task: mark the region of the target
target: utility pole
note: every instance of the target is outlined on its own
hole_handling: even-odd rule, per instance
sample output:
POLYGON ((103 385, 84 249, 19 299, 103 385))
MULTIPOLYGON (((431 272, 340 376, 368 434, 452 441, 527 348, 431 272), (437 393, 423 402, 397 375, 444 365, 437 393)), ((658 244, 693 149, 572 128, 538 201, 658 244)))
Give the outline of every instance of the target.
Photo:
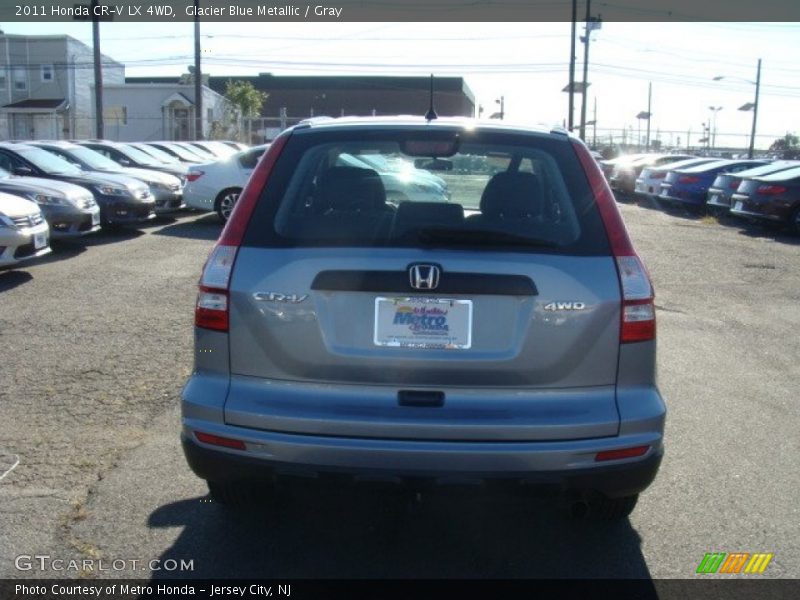
POLYGON ((568 121, 568 130, 572 132, 574 125, 574 98, 575 76, 575 62, 576 58, 575 54, 576 32, 577 8, 577 0, 572 0, 571 42, 570 50, 569 73, 569 84, 568 88, 569 96, 568 121))
POLYGON ((752 159, 754 155, 754 147, 756 131, 757 118, 759 99, 761 68, 762 59, 759 58, 757 65, 757 76, 755 84, 755 97, 753 109, 753 116, 750 141, 748 153, 748 158, 752 159))
POLYGON ((201 56, 200 39, 199 6, 199 0, 194 0, 195 15, 194 20, 194 68, 195 66, 194 81, 195 111, 195 140, 203 140, 203 113, 202 90, 201 56))
POLYGON ((584 50, 583 79, 583 91, 581 109, 580 133, 580 138, 585 141, 585 134, 588 85, 588 70, 589 54, 590 38, 592 29, 590 13, 591 7, 591 0, 587 0, 586 7, 585 25, 584 50))
POLYGON ((648 115, 647 119, 646 138, 646 146, 645 151, 648 152, 650 151, 650 141, 651 121, 652 113, 651 109, 652 91, 652 82, 649 82, 648 91, 648 104, 647 111, 648 115))
POLYGON ((594 95, 593 104, 593 137, 592 148, 596 150, 597 148, 597 135, 596 137, 597 129, 597 99, 594 95))
POLYGON ((99 0, 91 0, 92 18, 93 42, 94 68, 94 82, 95 104, 95 137, 98 139, 104 139, 103 100, 103 85, 100 44, 99 20, 96 9, 99 4, 99 0))

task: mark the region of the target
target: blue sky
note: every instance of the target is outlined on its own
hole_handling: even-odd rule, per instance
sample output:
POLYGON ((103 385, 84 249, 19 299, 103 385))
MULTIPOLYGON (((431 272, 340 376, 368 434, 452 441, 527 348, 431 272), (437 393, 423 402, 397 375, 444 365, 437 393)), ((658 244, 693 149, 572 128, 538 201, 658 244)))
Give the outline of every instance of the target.
MULTIPOLYGON (((275 74, 306 74, 463 75, 487 114, 497 110, 496 99, 504 95, 506 113, 510 119, 560 124, 566 117, 568 96, 560 91, 568 81, 569 23, 203 23, 201 29, 205 72, 232 77, 270 71, 275 74)), ((800 129, 800 23, 650 23, 609 22, 594 34, 590 49, 589 120, 597 97, 599 129, 627 127, 638 133, 637 113, 646 109, 648 82, 653 84, 652 128, 667 143, 690 134, 695 142, 711 113, 709 106, 723 106, 717 115, 718 144, 745 145, 753 116, 736 108, 753 100, 757 58, 763 58, 758 146, 767 146, 774 137, 800 129), (726 79, 713 81, 720 74, 726 79)), ((193 25, 189 23, 102 23, 102 52, 125 64, 127 75, 179 75, 193 61, 193 25)), ((91 44, 90 23, 4 23, 5 33, 48 34, 65 33, 91 44)), ((580 79, 583 48, 579 43, 577 79, 580 79)))

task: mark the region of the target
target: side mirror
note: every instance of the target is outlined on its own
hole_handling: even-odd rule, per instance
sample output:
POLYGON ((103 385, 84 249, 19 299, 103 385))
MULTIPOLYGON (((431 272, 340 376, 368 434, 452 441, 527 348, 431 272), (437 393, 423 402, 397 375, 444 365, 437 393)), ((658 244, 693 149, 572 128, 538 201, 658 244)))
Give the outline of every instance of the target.
POLYGON ((118 160, 119 164, 126 167, 131 165, 131 163, 128 159, 122 158, 118 160))
POLYGON ((29 176, 33 174, 32 168, 25 166, 17 166, 13 168, 13 174, 20 176, 29 176))

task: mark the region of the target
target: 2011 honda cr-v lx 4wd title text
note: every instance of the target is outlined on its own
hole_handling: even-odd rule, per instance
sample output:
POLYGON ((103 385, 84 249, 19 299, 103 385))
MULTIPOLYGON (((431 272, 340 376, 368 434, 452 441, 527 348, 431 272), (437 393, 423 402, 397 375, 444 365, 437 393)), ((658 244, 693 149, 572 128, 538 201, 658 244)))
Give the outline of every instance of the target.
POLYGON ((182 396, 182 442, 191 469, 208 483, 213 498, 229 505, 242 501, 256 485, 267 490, 278 474, 330 472, 395 481, 511 480, 559 487, 602 518, 624 518, 656 475, 662 457, 665 406, 656 384, 656 337, 654 295, 649 276, 634 249, 607 184, 585 145, 567 132, 469 120, 399 117, 334 119, 305 122, 282 133, 260 160, 203 270, 195 310, 195 365, 182 396), (378 170, 352 164, 361 155, 381 155, 412 172, 435 171, 448 187, 440 201, 412 201, 413 194, 388 197, 378 170))

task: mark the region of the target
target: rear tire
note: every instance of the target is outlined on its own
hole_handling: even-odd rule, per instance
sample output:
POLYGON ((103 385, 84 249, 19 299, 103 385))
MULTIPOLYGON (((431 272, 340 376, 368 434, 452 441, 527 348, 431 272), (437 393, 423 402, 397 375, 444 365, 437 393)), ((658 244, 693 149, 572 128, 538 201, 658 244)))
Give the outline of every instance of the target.
POLYGON ((215 200, 214 208, 218 216, 223 222, 227 222, 242 190, 241 188, 229 188, 220 192, 215 200))
POLYGON ((599 499, 594 507, 594 511, 597 518, 602 521, 618 521, 628 517, 634 509, 637 503, 639 497, 638 493, 633 495, 616 498, 609 498, 604 496, 599 499))

